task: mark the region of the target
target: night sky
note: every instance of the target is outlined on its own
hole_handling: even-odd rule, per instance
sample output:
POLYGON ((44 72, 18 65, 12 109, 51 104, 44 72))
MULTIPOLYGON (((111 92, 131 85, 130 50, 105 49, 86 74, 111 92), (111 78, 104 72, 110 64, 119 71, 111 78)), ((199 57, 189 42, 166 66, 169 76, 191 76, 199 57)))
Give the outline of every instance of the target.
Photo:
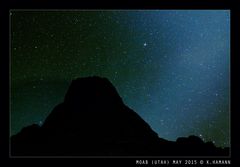
POLYGON ((172 10, 102 11, 29 11, 14 10, 10 12, 11 30, 11 53, 10 57, 11 67, 11 134, 16 134, 25 126, 35 123, 42 124, 47 116, 55 106, 63 101, 66 92, 73 78, 91 76, 95 75, 108 78, 114 84, 125 103, 142 117, 160 137, 170 140, 175 140, 179 137, 193 135, 199 136, 205 141, 212 141, 218 146, 230 146, 229 140, 230 126, 230 91, 230 11, 224 10, 172 10))

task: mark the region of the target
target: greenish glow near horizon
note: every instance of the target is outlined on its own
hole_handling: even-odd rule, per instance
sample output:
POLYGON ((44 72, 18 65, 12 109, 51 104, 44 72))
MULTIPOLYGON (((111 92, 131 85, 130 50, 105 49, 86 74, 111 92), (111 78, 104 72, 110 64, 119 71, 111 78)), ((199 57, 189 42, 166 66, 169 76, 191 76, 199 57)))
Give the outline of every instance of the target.
POLYGON ((124 102, 144 119, 160 137, 170 140, 183 136, 196 135, 207 141, 214 141, 217 146, 230 146, 230 122, 229 117, 230 111, 230 83, 229 79, 230 61, 230 11, 224 10, 185 10, 127 11, 119 11, 11 11, 11 134, 16 134, 25 126, 43 121, 55 106, 63 101, 64 96, 71 81, 75 78, 95 75, 108 78, 117 89, 124 102))

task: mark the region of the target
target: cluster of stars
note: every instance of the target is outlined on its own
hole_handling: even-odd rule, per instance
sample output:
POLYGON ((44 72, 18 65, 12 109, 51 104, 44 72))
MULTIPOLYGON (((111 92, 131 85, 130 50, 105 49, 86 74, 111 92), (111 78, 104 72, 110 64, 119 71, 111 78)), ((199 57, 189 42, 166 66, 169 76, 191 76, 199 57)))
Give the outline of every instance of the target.
POLYGON ((88 11, 60 12, 42 11, 16 11, 10 11, 11 21, 11 93, 12 108, 11 112, 12 134, 20 131, 22 127, 35 122, 42 125, 46 117, 53 108, 62 101, 72 78, 96 75, 106 77, 112 82, 127 105, 134 110, 163 138, 173 141, 182 136, 197 135, 205 141, 211 141, 220 146, 229 146, 229 81, 230 19, 230 11, 190 11, 173 11, 88 11))

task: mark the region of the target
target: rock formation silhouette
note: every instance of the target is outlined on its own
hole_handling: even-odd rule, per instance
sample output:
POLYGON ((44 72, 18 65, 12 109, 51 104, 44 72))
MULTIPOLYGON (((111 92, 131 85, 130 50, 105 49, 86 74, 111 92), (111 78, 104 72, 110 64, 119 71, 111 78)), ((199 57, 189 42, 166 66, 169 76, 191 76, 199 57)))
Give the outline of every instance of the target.
POLYGON ((187 138, 178 138, 176 142, 166 140, 158 136, 151 128, 139 115, 124 104, 117 91, 107 78, 95 77, 88 77, 73 80, 65 96, 64 102, 56 106, 46 119, 41 127, 36 124, 23 128, 21 132, 11 137, 11 155, 14 156, 199 156, 219 156, 228 156, 229 152, 228 148, 218 148, 211 142, 206 143, 196 136, 190 136, 187 138))

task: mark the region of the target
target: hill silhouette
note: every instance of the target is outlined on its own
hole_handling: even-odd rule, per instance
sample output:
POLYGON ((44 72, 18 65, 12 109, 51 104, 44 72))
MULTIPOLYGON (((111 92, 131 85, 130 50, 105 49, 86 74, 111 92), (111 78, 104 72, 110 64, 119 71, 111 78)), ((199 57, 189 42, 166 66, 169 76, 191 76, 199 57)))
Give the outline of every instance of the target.
POLYGON ((194 136, 190 136, 186 138, 178 138, 176 142, 166 140, 158 136, 151 128, 139 115, 124 104, 115 87, 111 84, 109 80, 105 78, 95 77, 88 77, 73 80, 65 96, 64 102, 56 106, 46 119, 42 126, 34 124, 24 128, 17 134, 11 137, 11 155, 14 156, 208 156, 227 156, 229 153, 229 148, 218 148, 211 142, 204 143, 199 137, 194 136))

